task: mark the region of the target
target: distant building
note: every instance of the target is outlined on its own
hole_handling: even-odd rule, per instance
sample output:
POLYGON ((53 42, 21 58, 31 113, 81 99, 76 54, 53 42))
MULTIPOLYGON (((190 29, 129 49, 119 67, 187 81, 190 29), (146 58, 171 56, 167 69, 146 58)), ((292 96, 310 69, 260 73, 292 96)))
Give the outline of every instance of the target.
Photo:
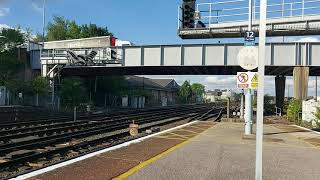
POLYGON ((228 97, 230 97, 230 100, 233 101, 235 100, 236 94, 235 92, 225 89, 224 90, 216 89, 214 90, 209 90, 205 93, 204 97, 206 102, 214 102, 223 100, 227 100, 228 97))
POLYGON ((41 45, 37 43, 31 42, 27 42, 18 46, 14 49, 14 58, 22 63, 22 67, 21 68, 17 74, 18 79, 25 81, 29 81, 33 79, 35 77, 39 75, 40 75, 41 71, 40 54, 41 45))
POLYGON ((146 96, 145 103, 148 106, 160 106, 160 105, 164 106, 174 104, 176 103, 177 95, 180 87, 176 82, 174 79, 153 79, 136 76, 126 76, 125 80, 127 83, 127 87, 129 91, 127 97, 128 95, 128 106, 130 106, 130 103, 134 101, 135 94, 129 92, 135 92, 139 91, 145 93, 144 95, 146 96))
MULTIPOLYGON (((16 75, 15 75, 18 80, 23 81, 30 81, 41 74, 40 52, 41 46, 40 44, 32 42, 27 42, 25 43, 20 45, 13 49, 13 56, 14 60, 18 61, 22 64, 18 71, 16 75)), ((1 86, 0 89, 0 106, 4 105, 8 105, 17 103, 15 100, 17 99, 16 95, 9 91, 8 87, 1 86)))

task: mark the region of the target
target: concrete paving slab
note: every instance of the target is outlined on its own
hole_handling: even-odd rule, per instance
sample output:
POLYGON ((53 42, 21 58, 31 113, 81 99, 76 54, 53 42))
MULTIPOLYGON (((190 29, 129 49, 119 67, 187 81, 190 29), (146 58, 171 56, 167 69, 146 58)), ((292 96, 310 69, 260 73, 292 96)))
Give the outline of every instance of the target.
MULTIPOLYGON (((254 179, 255 163, 255 139, 243 139, 243 124, 233 123, 219 123, 206 131, 206 132, 192 139, 191 142, 163 157, 157 160, 128 177, 129 180, 180 180, 192 179, 199 180, 247 180, 254 179)), ((277 127, 277 125, 265 125, 264 132, 265 134, 264 138, 263 171, 263 178, 267 180, 318 180, 320 176, 320 149, 305 140, 311 137, 316 138, 320 138, 319 136, 307 131, 303 131, 286 126, 277 127)))

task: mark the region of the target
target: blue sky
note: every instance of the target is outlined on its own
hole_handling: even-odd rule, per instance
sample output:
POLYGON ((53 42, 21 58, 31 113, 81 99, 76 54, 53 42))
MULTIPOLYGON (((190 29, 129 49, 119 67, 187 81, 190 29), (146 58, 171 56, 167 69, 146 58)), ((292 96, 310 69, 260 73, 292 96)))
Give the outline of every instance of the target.
MULTIPOLYGON (((47 0, 47 9, 46 13, 47 21, 52 19, 53 15, 61 15, 68 19, 74 19, 78 24, 93 23, 103 26, 107 26, 112 33, 121 39, 129 40, 137 44, 172 44, 189 42, 180 39, 177 35, 177 8, 180 0, 93 0, 89 1, 81 0, 47 0)), ((23 28, 31 28, 35 34, 42 31, 42 4, 43 0, 0 0, 1 8, 9 8, 9 12, 4 16, 0 16, 0 24, 7 24, 14 27, 19 25, 23 28)), ((204 40, 203 42, 216 42, 216 40, 204 40)), ((190 40, 193 42, 201 42, 199 41, 190 40)))
MULTIPOLYGON (((177 35, 177 8, 181 0, 93 0, 89 1, 85 0, 47 0, 46 9, 46 22, 52 20, 53 15, 63 16, 68 19, 73 20, 80 24, 90 23, 94 23, 101 26, 107 26, 110 31, 118 38, 124 40, 128 40, 136 44, 170 44, 193 43, 214 43, 218 41, 225 42, 229 42, 233 41, 240 42, 243 40, 239 39, 232 40, 228 39, 190 40, 181 40, 177 35)), ((21 26, 23 29, 27 28, 31 28, 34 34, 42 32, 42 6, 43 0, 0 0, 0 25, 3 24, 13 27, 21 26)), ((234 76, 224 76, 220 77, 214 76, 148 76, 154 78, 174 78, 180 83, 187 79, 193 82, 200 82, 206 85, 206 89, 225 88, 229 88, 234 89, 236 84, 234 76)), ((266 92, 270 94, 274 94, 274 81, 272 77, 266 78, 266 92)), ((314 88, 310 84, 309 93, 313 94, 314 88)), ((198 0, 198 2, 209 2, 213 0, 198 0)), ((296 40, 296 38, 286 38, 286 41, 296 40)), ((277 41, 277 38, 273 38, 268 41, 277 41)), ((287 84, 292 84, 290 77, 287 84)), ((278 0, 270 0, 267 2, 280 1, 278 0)), ((293 90, 289 90, 291 95, 293 90)), ((286 0, 287 2, 292 0, 286 0)))

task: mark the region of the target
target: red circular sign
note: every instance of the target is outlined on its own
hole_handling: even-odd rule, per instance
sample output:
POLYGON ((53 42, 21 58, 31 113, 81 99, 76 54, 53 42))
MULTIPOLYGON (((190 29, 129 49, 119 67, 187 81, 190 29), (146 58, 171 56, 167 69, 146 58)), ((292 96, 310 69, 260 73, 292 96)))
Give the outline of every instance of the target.
POLYGON ((239 74, 237 78, 238 78, 239 82, 244 83, 246 83, 248 80, 249 79, 248 74, 244 73, 240 73, 242 74, 239 74))

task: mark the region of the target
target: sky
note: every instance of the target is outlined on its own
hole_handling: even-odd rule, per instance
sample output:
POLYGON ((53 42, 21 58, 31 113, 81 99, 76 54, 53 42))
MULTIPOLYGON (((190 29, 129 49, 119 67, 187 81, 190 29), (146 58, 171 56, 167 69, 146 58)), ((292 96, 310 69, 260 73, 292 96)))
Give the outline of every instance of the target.
MULTIPOLYGON (((122 40, 128 40, 138 45, 163 44, 209 43, 216 43, 217 41, 226 42, 242 42, 242 39, 218 39, 196 40, 182 40, 177 35, 177 13, 178 5, 182 2, 179 0, 93 0, 89 1, 85 0, 46 0, 46 23, 51 20, 54 15, 64 16, 66 19, 75 20, 78 24, 93 23, 102 26, 107 26, 109 30, 117 37, 122 40)), ((0 26, 20 27, 23 29, 30 28, 34 34, 42 32, 42 14, 43 0, 0 0, 0 26)), ((205 85, 207 90, 220 89, 218 88, 235 89, 236 85, 236 81, 235 76, 145 76, 153 78, 174 78, 179 84, 188 79, 192 82, 199 82, 205 85)), ((274 95, 274 77, 266 77, 266 93, 274 95)), ((309 95, 314 94, 313 78, 309 84, 309 95)), ((289 92, 292 96, 292 81, 289 77, 287 81, 290 87, 289 92)), ((285 41, 297 41, 300 39, 295 37, 285 38, 285 41)), ((271 38, 267 41, 282 41, 282 38, 271 38)), ((319 37, 312 37, 308 40, 319 41, 319 37)), ((198 2, 210 2, 215 0, 198 0, 198 2)))

